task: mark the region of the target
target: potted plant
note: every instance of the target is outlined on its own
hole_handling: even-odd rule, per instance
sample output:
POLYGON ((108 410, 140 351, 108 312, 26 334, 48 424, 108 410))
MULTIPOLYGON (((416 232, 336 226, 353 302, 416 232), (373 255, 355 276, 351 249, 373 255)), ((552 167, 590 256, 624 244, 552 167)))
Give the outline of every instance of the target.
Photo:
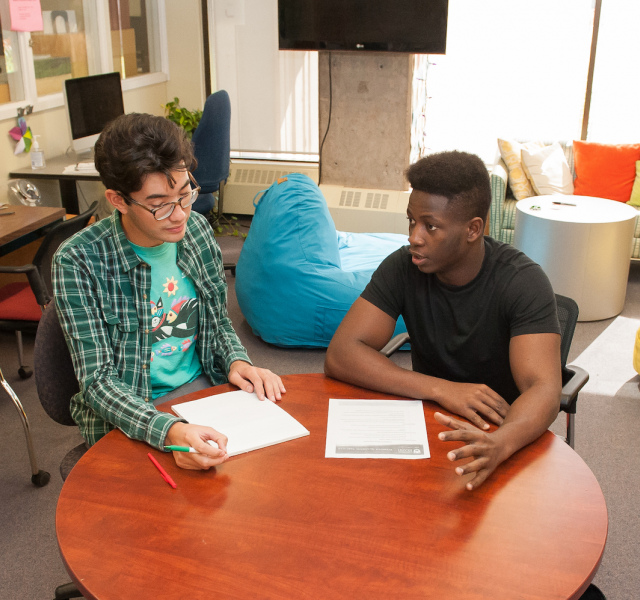
POLYGON ((202 116, 202 110, 197 109, 193 111, 180 106, 179 98, 175 96, 174 100, 162 106, 165 110, 165 117, 179 126, 184 129, 190 140, 199 123, 202 116))

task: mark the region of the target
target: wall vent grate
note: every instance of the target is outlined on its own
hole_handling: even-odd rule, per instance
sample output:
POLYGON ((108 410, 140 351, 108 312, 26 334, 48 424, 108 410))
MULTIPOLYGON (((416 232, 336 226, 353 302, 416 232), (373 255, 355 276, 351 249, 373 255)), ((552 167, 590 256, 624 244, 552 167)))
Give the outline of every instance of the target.
POLYGON ((379 192, 366 192, 364 199, 364 204, 360 205, 363 196, 363 192, 358 190, 348 189, 343 189, 340 196, 339 207, 359 208, 366 210, 374 210, 387 211, 389 207, 390 194, 379 192))
POLYGON ((346 190, 342 190, 339 205, 344 207, 348 207, 357 208, 360 206, 361 195, 362 195, 360 191, 348 190, 344 189, 346 190))
POLYGON ((237 167, 232 167, 230 177, 229 183, 235 184, 256 185, 267 187, 279 179, 288 175, 293 172, 299 172, 307 175, 313 178, 315 174, 311 171, 307 172, 307 170, 293 168, 289 170, 274 170, 273 168, 237 167))

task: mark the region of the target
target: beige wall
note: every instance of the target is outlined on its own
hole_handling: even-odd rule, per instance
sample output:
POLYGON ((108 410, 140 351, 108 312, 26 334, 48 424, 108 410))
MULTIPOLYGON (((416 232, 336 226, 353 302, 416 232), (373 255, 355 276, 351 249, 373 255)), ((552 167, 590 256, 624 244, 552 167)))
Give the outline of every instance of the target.
POLYGON ((182 106, 191 110, 203 108, 205 99, 204 68, 204 53, 203 48, 201 6, 199 0, 165 0, 168 33, 169 39, 169 59, 170 79, 167 85, 167 100, 178 97, 182 106))
MULTIPOLYGON (((203 57, 200 6, 199 0, 183 0, 179 2, 167 0, 166 5, 169 67, 170 80, 164 83, 144 87, 124 92, 124 103, 126 112, 146 112, 159 115, 163 114, 162 105, 175 96, 179 97, 183 105, 191 109, 202 108, 204 101, 203 57)), ((39 141, 45 153, 45 158, 64 154, 70 146, 70 135, 65 107, 35 113, 27 117, 27 122, 34 133, 40 135, 39 141)), ((16 118, 0 120, 0 128, 5 134, 0 136, 0 202, 7 202, 8 174, 12 170, 31 166, 29 154, 14 155, 15 142, 7 133, 16 123, 16 118)), ((46 205, 61 205, 57 182, 37 181, 37 185, 41 192, 46 205)), ((99 183, 84 182, 79 185, 79 201, 82 208, 84 196, 89 204, 102 196, 103 187, 99 183)))

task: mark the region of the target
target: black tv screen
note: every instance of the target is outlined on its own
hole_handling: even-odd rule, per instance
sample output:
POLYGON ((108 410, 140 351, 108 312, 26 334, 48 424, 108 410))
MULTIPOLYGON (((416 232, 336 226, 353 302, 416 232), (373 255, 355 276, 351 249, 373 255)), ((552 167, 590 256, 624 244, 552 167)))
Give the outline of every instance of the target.
POLYGON ((448 10, 448 0, 278 0, 279 48, 283 50, 335 50, 376 51, 439 54, 445 54, 448 10))

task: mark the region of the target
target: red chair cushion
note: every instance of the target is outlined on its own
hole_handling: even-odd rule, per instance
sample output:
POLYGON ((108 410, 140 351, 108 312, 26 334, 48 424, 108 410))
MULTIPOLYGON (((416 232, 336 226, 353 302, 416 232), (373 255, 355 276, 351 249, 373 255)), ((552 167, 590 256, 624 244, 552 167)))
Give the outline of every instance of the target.
POLYGON ((0 320, 18 320, 39 322, 42 312, 28 283, 15 282, 7 285, 0 288, 0 320))

